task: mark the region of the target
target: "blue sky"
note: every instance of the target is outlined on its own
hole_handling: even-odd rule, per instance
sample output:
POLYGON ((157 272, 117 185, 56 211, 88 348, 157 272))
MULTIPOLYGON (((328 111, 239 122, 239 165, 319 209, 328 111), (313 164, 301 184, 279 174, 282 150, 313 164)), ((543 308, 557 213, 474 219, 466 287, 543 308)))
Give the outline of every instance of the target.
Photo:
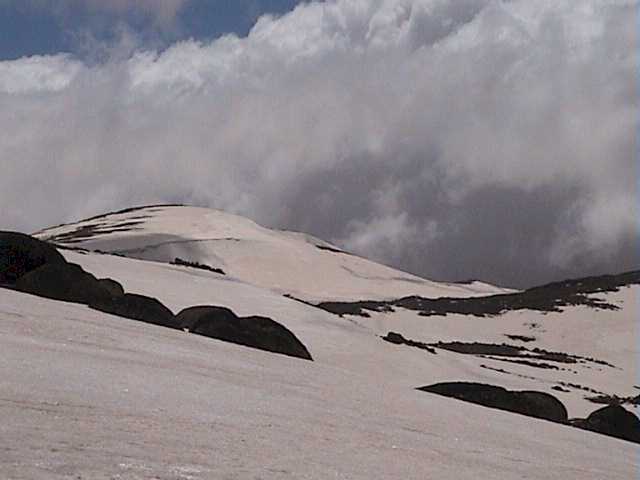
MULTIPOLYGON (((175 15, 168 20, 159 21, 154 12, 136 7, 107 8, 82 0, 0 0, 0 60, 8 60, 27 56, 69 52, 82 57, 85 52, 86 34, 99 41, 112 41, 123 26, 154 48, 162 48, 178 40, 190 38, 208 40, 227 33, 234 33, 244 37, 260 15, 267 13, 279 15, 293 9, 301 0, 177 0, 179 7, 175 15)), ((137 0, 119 0, 120 4, 135 4, 137 0)), ((114 0, 103 0, 104 6, 114 0)))

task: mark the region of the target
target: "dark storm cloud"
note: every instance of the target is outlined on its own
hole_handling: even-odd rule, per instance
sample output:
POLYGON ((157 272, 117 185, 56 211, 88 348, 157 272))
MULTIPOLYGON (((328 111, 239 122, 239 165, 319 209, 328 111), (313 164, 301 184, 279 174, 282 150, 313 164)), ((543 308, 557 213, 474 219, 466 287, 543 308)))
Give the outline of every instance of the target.
POLYGON ((357 252, 420 274, 441 279, 480 278, 517 287, 567 276, 636 267, 638 259, 637 172, 638 91, 635 78, 639 64, 636 44, 635 1, 361 0, 304 4, 283 18, 261 17, 246 39, 228 36, 209 43, 181 42, 160 53, 125 45, 106 62, 92 66, 68 56, 39 57, 0 63, 0 145, 4 174, 0 181, 3 224, 29 230, 135 203, 185 201, 243 213, 267 225, 308 231, 357 252))

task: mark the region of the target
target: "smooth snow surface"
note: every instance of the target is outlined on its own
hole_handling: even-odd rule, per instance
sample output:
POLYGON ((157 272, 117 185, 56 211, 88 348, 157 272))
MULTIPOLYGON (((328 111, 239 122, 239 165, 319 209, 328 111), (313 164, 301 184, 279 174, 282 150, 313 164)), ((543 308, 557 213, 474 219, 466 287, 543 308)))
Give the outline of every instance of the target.
POLYGON ((310 301, 333 300, 389 299, 412 295, 435 298, 443 296, 464 297, 506 292, 506 290, 481 282, 462 284, 434 282, 343 252, 328 243, 305 234, 267 229, 246 218, 211 209, 179 206, 157 206, 137 209, 103 216, 38 232, 35 236, 64 245, 118 253, 129 257, 164 262, 170 262, 178 258, 223 269, 228 275, 252 284, 310 301))
MULTIPOLYGON (((316 353, 315 363, 255 350, 95 312, 82 306, 52 301, 0 289, 1 395, 1 438, 6 439, 0 452, 0 477, 10 479, 284 479, 421 479, 426 478, 459 479, 632 479, 637 475, 639 448, 633 444, 560 425, 469 404, 412 390, 418 378, 427 381, 433 370, 442 368, 449 359, 433 358, 385 344, 355 324, 342 323, 302 305, 268 298, 257 299, 257 305, 286 317, 316 353)), ((167 271, 157 287, 147 289, 159 291, 169 284, 175 300, 181 292, 188 302, 204 295, 199 287, 194 294, 182 281, 188 275, 167 271)), ((130 276, 158 275, 157 266, 134 265, 130 276)), ((247 290, 231 301, 240 303, 247 290)))
POLYGON ((640 446, 586 431, 417 391, 416 387, 443 381, 477 381, 515 389, 543 391, 557 396, 567 407, 570 417, 583 417, 602 406, 587 400, 597 392, 623 397, 639 395, 638 309, 640 286, 625 287, 616 292, 597 294, 620 309, 603 311, 580 306, 553 313, 520 311, 484 318, 459 315, 426 318, 402 309, 387 313, 371 313, 371 317, 338 316, 284 296, 282 291, 302 293, 307 298, 340 298, 340 289, 314 272, 321 271, 346 288, 346 295, 392 297, 405 288, 465 293, 480 287, 405 280, 412 276, 349 255, 316 248, 320 241, 301 235, 264 229, 247 220, 210 210, 174 208, 134 210, 124 219, 100 218, 67 227, 44 231, 43 237, 77 232, 65 240, 68 245, 133 252, 154 262, 98 253, 62 250, 66 258, 98 276, 119 280, 127 291, 157 297, 175 313, 188 306, 210 304, 230 307, 239 315, 264 315, 284 324, 310 349, 314 362, 274 354, 105 314, 85 307, 0 289, 0 438, 6 439, 0 450, 0 479, 345 479, 633 479, 640 474, 640 446), (558 369, 509 362, 496 357, 468 355, 437 349, 437 355, 415 347, 391 344, 379 338, 391 330, 419 342, 447 341, 505 343, 593 358, 570 365, 547 361, 558 369), (161 262, 178 257, 225 269, 228 275, 161 262), (174 238, 181 229, 189 240, 149 249, 163 238, 174 238), (252 264, 271 268, 270 272, 252 274, 252 264), (288 249, 309 265, 299 269, 288 249), (261 286, 271 278, 280 282, 277 289, 261 286), (505 335, 534 337, 526 344, 505 335), (367 275, 348 273, 343 266, 367 275), (298 283, 287 283, 295 272, 298 283), (230 236, 240 240, 210 240, 230 236), (552 389, 563 384, 566 393, 552 389))
POLYGON ((443 381, 479 381, 516 389, 545 391, 558 397, 567 407, 570 417, 585 416, 600 406, 587 399, 600 393, 622 397, 640 395, 640 354, 638 322, 640 286, 633 286, 599 296, 621 308, 617 310, 597 310, 582 306, 566 308, 562 313, 545 313, 530 311, 509 312, 501 316, 481 318, 472 316, 420 317, 416 312, 399 309, 391 313, 372 313, 370 318, 334 315, 259 287, 213 273, 190 268, 104 255, 63 251, 66 257, 99 277, 111 277, 121 281, 127 291, 157 297, 175 313, 189 306, 207 304, 226 306, 241 316, 261 315, 270 317, 291 329, 309 349, 315 360, 364 372, 384 372, 410 388, 443 381), (379 339, 389 331, 395 331, 410 339, 423 342, 454 341, 519 345, 532 349, 537 347, 607 362, 612 366, 591 362, 568 364, 542 361, 558 369, 548 369, 508 362, 495 357, 465 355, 442 350, 435 355, 413 347, 390 344, 379 339), (510 340, 506 335, 532 336, 535 341, 526 343, 510 340), (551 389, 559 384, 569 392, 562 392, 551 389))

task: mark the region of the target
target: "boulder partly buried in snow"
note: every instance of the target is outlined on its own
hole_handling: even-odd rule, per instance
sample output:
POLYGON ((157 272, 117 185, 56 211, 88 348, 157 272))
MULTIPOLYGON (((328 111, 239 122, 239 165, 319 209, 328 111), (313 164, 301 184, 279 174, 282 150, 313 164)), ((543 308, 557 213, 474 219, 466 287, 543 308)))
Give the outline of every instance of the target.
POLYGON ((47 243, 25 234, 14 232, 0 231, 0 284, 10 285, 14 285, 18 279, 27 273, 38 268, 45 264, 63 264, 67 262, 52 244, 47 243))
POLYGON ((79 265, 71 263, 47 263, 20 277, 14 286, 17 290, 47 298, 64 301, 86 304, 108 300, 112 295, 109 289, 105 288, 104 284, 91 274, 83 270, 79 265))
POLYGON ((193 306, 183 310, 175 316, 180 327, 181 328, 197 334, 196 329, 204 328, 200 325, 206 323, 218 324, 223 325, 235 322, 238 318, 233 311, 226 307, 214 306, 193 306))
POLYGON ((111 296, 120 296, 125 294, 123 286, 117 281, 110 278, 103 278, 98 280, 98 281, 102 288, 103 288, 109 292, 111 296))
POLYGON ((310 353, 304 345, 292 332, 282 325, 269 318, 260 316, 238 317, 230 310, 224 307, 208 306, 198 306, 185 309, 178 314, 177 318, 182 328, 188 329, 190 332, 225 341, 263 350, 295 357, 312 360, 310 353))
POLYGON ((513 412, 533 417, 561 423, 565 423, 568 419, 566 407, 553 396, 544 392, 530 391, 510 391, 501 387, 479 383, 469 382, 446 382, 418 388, 418 390, 437 394, 489 407, 513 412))
POLYGON ((597 410, 590 414, 588 419, 572 420, 572 423, 577 427, 603 434, 634 442, 640 443, 640 420, 637 416, 618 405, 610 405, 597 410))
POLYGON ((122 317, 171 328, 178 328, 179 326, 173 313, 157 299, 142 295, 128 293, 118 296, 111 296, 106 299, 91 303, 90 307, 97 310, 122 317))
POLYGON ((528 390, 526 391, 510 391, 514 402, 514 407, 512 411, 536 418, 540 418, 560 423, 566 423, 568 419, 568 413, 566 408, 563 403, 554 396, 545 392, 528 390))

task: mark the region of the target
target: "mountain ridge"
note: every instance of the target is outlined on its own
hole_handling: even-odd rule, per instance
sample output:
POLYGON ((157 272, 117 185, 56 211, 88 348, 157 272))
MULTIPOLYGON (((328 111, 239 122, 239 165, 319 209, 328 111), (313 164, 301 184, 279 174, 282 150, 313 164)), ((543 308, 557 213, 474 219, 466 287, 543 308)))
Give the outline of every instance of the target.
POLYGON ((373 262, 344 251, 328 242, 304 233, 268 229, 246 218, 211 209, 172 205, 161 205, 130 208, 55 227, 41 230, 33 234, 38 238, 69 247, 78 247, 114 253, 140 259, 169 262, 179 259, 219 268, 234 277, 307 300, 333 300, 367 298, 367 294, 380 299, 416 294, 428 296, 471 296, 513 291, 478 281, 470 283, 435 282, 373 262), (300 290, 300 284, 306 284, 310 290, 300 290), (384 285, 375 283, 382 280, 384 285))

